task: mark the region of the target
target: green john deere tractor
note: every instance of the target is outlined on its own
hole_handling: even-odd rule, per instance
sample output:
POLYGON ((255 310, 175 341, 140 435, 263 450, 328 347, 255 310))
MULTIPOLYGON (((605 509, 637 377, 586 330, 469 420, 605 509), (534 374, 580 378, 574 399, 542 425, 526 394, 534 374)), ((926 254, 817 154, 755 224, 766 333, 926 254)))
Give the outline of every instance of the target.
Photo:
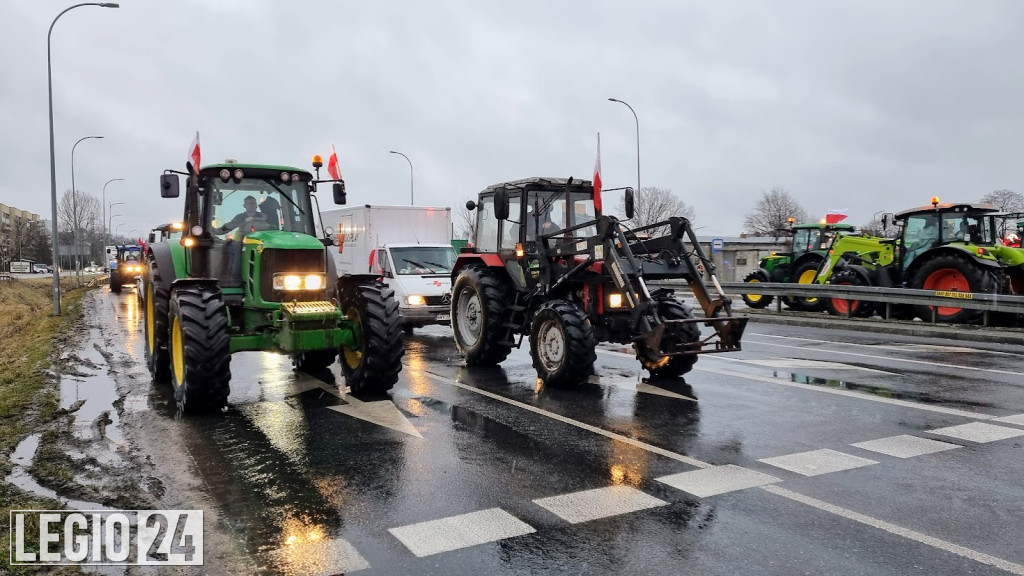
MULTIPOLYGON (((899 238, 841 238, 833 244, 830 259, 817 278, 835 284, 898 287, 933 290, 938 294, 956 292, 1024 294, 1024 250, 1005 246, 997 240, 995 221, 996 208, 988 204, 941 203, 934 197, 931 205, 909 209, 896 214, 892 219, 900 228, 899 238)), ((935 319, 942 322, 973 323, 982 319, 982 311, 947 306, 933 307, 924 305, 912 306, 893 305, 895 316, 904 318, 919 317, 924 320, 935 319)), ((832 298, 828 304, 831 312, 863 316, 872 313, 872 304, 832 298)), ((887 226, 891 218, 887 214, 882 220, 887 226)))
MULTIPOLYGON (((179 197, 179 174, 187 177, 182 234, 147 246, 148 273, 143 281, 147 364, 155 380, 171 380, 179 409, 189 412, 216 411, 226 406, 229 390, 231 353, 242 351, 272 351, 290 355, 297 369, 314 370, 327 368, 341 355, 341 371, 353 393, 384 393, 396 383, 404 351, 398 306, 392 291, 371 274, 339 276, 326 247, 334 244, 333 230, 321 227, 326 237, 317 239, 314 229, 320 210, 313 194, 318 183, 332 182, 335 204, 345 204, 344 182, 337 180, 320 180, 307 171, 287 166, 244 164, 229 162, 181 172, 168 170, 160 178, 163 198, 179 197)), ((322 162, 317 155, 313 164, 318 173, 322 162)))
MULTIPOLYGON (((791 252, 777 253, 762 258, 758 269, 745 276, 744 282, 756 283, 765 282, 784 282, 813 283, 819 268, 826 258, 826 251, 829 245, 836 236, 854 232, 854 226, 847 224, 806 223, 791 226, 792 234, 792 245, 791 252)), ((783 302, 791 308, 800 310, 819 311, 824 308, 824 303, 818 298, 783 297, 783 302)), ((750 308, 766 308, 773 300, 772 296, 745 294, 741 296, 750 308)))

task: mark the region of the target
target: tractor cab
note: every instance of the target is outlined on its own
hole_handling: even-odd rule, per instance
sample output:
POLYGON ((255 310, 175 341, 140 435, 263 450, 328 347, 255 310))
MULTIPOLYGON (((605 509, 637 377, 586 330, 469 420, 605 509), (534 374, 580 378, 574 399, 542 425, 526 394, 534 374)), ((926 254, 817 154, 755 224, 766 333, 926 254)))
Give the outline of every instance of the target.
POLYGON ((493 186, 480 193, 479 204, 475 204, 477 212, 477 252, 499 252, 503 250, 515 250, 518 243, 525 252, 535 253, 544 241, 544 247, 553 247, 556 241, 568 241, 574 238, 584 239, 596 235, 595 213, 592 188, 589 181, 574 181, 568 185, 565 179, 552 179, 530 178, 493 186), (495 201, 497 195, 501 211, 507 205, 507 219, 498 219, 495 215, 495 201), (590 226, 578 227, 587 222, 590 226), (565 231, 560 237, 555 233, 565 231))
POLYGON ((946 203, 940 204, 937 198, 933 198, 932 205, 914 208, 900 212, 895 215, 895 221, 901 227, 900 236, 901 253, 898 260, 900 271, 905 273, 913 267, 915 262, 922 254, 941 247, 948 247, 985 256, 985 247, 991 248, 996 246, 995 207, 989 204, 946 203))

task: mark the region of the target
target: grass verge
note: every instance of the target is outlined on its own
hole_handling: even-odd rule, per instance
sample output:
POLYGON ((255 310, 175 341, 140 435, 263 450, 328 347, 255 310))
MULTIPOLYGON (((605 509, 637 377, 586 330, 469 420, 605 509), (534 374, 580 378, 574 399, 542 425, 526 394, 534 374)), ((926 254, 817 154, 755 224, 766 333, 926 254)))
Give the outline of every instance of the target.
MULTIPOLYGON (((0 538, 0 565, 14 574, 39 573, 34 567, 13 566, 9 565, 10 509, 59 509, 58 502, 27 493, 4 481, 12 471, 11 454, 20 441, 54 419, 59 404, 58 379, 52 372, 62 335, 67 334, 82 317, 82 297, 90 287, 72 290, 63 288, 72 284, 67 279, 62 284, 62 316, 52 316, 52 282, 48 280, 15 280, 0 282, 0 538)), ((46 573, 78 573, 78 570, 59 570, 46 573)))

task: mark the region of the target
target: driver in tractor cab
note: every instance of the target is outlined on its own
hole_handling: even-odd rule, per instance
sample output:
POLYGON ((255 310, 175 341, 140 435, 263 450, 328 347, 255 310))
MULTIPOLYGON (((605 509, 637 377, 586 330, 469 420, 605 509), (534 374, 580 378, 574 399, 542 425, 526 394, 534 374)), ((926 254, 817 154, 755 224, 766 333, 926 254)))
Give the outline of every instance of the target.
POLYGON ((916 256, 933 247, 939 238, 939 232, 938 227, 934 219, 929 219, 915 237, 912 237, 908 234, 906 249, 903 261, 904 270, 916 256))
MULTIPOLYGON (((258 203, 254 196, 249 195, 245 197, 243 204, 244 210, 228 222, 217 228, 218 233, 223 234, 238 229, 240 240, 249 232, 271 228, 265 213, 258 211, 258 203)), ((223 249, 226 256, 225 271, 232 281, 240 281, 241 271, 241 257, 242 245, 241 241, 235 242, 234 235, 226 237, 227 246, 223 249)))
MULTIPOLYGON (((527 232, 526 241, 532 241, 537 239, 539 228, 539 235, 545 235, 550 234, 558 231, 562 228, 552 220, 552 212, 553 206, 550 205, 545 208, 543 212, 539 217, 534 217, 533 206, 528 206, 527 223, 527 232)), ((554 240, 549 238, 545 243, 547 248, 550 248, 554 240)))

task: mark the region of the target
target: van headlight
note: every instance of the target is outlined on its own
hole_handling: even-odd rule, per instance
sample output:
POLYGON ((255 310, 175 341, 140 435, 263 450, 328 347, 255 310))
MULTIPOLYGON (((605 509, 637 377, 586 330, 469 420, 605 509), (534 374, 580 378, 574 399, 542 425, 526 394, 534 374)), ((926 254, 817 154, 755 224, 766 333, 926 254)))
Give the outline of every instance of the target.
POLYGON ((275 274, 273 278, 273 287, 275 290, 292 291, 296 291, 305 290, 314 291, 323 289, 326 284, 326 275, 321 273, 314 273, 312 274, 275 274))
POLYGON ((423 295, 410 295, 406 297, 406 302, 411 306, 421 306, 426 305, 426 301, 423 295))

